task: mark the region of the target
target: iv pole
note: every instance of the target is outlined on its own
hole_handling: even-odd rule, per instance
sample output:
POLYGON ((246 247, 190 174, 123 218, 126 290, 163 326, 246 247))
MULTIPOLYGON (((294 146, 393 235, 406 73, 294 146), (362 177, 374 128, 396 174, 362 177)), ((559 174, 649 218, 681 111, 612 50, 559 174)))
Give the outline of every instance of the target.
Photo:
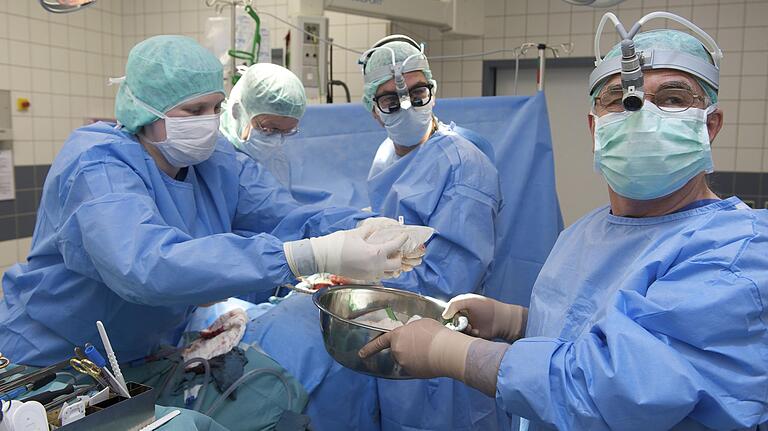
MULTIPOLYGON (((236 17, 237 11, 235 7, 249 5, 253 2, 250 0, 205 0, 205 6, 215 8, 216 12, 221 15, 225 7, 231 7, 231 14, 230 18, 231 22, 230 29, 231 43, 230 45, 234 50, 236 46, 236 17)), ((230 71, 231 75, 230 79, 235 77, 237 72, 237 66, 234 58, 231 58, 231 67, 230 71)))

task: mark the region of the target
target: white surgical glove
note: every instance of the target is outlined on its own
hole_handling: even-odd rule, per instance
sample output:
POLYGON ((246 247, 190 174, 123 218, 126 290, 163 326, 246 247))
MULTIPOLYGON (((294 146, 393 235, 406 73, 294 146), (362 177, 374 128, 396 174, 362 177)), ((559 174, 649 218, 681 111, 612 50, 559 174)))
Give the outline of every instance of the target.
POLYGON ((284 251, 290 268, 296 277, 306 276, 318 273, 327 272, 349 278, 372 281, 388 278, 400 271, 403 264, 400 249, 407 239, 407 235, 402 235, 389 241, 379 244, 371 244, 365 241, 373 231, 373 227, 361 227, 352 230, 340 231, 325 236, 284 243, 284 251))
POLYGON ((386 217, 371 217, 365 219, 358 222, 357 227, 372 227, 374 232, 382 228, 389 227, 393 227, 400 226, 399 221, 386 217))
POLYGON ((392 219, 384 217, 373 217, 364 220, 358 223, 358 227, 369 227, 373 229, 371 235, 366 238, 366 242, 373 244, 377 244, 384 243, 405 234, 408 238, 401 248, 402 258, 402 265, 399 271, 389 274, 392 278, 399 276, 403 272, 409 272, 422 263, 422 259, 426 252, 425 242, 434 234, 435 230, 429 227, 414 225, 404 225, 392 219))

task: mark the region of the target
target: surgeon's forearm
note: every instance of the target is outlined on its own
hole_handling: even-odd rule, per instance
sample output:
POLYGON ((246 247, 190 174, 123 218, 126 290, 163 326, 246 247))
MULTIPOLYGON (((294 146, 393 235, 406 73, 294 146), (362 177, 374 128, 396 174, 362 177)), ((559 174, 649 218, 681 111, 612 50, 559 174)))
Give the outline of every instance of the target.
POLYGON ((173 237, 172 231, 161 227, 150 227, 150 235, 143 226, 133 231, 131 235, 141 247, 119 250, 112 247, 120 241, 113 239, 104 240, 97 228, 90 229, 98 234, 84 239, 85 249, 105 283, 114 291, 129 302, 151 305, 186 305, 212 302, 234 296, 272 289, 276 286, 296 280, 290 270, 279 240, 264 234, 249 238, 244 238, 229 234, 217 235, 188 240, 173 237))
POLYGON ((350 208, 340 207, 321 208, 314 206, 305 206, 296 209, 284 217, 271 233, 283 241, 296 240, 304 238, 323 236, 341 230, 354 229, 361 220, 378 215, 376 213, 366 212, 350 208))
POLYGON ((491 397, 495 397, 498 373, 500 365, 504 355, 510 345, 502 342, 494 342, 481 339, 477 339, 470 344, 466 359, 465 371, 463 381, 468 385, 478 390, 491 397))

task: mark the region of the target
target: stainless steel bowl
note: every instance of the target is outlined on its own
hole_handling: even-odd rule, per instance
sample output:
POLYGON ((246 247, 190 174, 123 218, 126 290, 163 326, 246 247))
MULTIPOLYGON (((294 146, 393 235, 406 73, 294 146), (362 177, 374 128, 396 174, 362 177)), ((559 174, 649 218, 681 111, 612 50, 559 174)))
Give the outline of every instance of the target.
POLYGON ((358 355, 358 350, 373 339, 387 332, 386 330, 353 321, 355 319, 370 312, 389 307, 392 311, 409 316, 417 315, 441 321, 445 303, 432 298, 405 291, 375 286, 347 285, 321 289, 313 294, 313 301, 320 310, 321 326, 326 350, 338 362, 344 366, 358 372, 378 377, 393 379, 412 379, 393 359, 388 348, 366 359, 361 359, 358 355))

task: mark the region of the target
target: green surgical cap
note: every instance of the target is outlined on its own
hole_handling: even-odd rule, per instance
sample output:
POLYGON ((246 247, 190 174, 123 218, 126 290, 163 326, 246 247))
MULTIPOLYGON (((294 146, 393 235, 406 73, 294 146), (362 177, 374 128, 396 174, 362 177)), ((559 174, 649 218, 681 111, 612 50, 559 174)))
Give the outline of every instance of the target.
POLYGON ((170 35, 163 35, 149 38, 133 47, 128 56, 126 67, 125 80, 121 85, 116 97, 115 106, 116 119, 131 133, 137 133, 140 128, 157 120, 156 116, 135 102, 131 95, 163 114, 183 102, 199 96, 215 93, 224 93, 222 66, 215 56, 192 39, 187 37, 170 35))
POLYGON ((240 145, 242 133, 247 124, 255 117, 262 114, 269 114, 294 118, 300 120, 306 110, 306 96, 303 84, 296 75, 286 68, 277 65, 266 63, 258 63, 248 68, 233 88, 224 108, 220 128, 222 133, 236 146, 240 145))
MULTIPOLYGON (((382 67, 387 67, 392 65, 392 52, 385 49, 373 51, 366 64, 364 72, 367 73, 382 67)), ((396 63, 400 63, 412 55, 417 54, 421 51, 408 42, 400 41, 392 41, 381 46, 390 48, 394 51, 396 63)), ((372 112, 373 108, 373 99, 379 87, 390 80, 394 79, 394 74, 379 80, 364 84, 364 87, 362 100, 367 110, 372 112)), ((427 80, 436 85, 431 71, 428 67, 420 70, 424 73, 427 80)))
MULTIPOLYGON (((656 50, 675 51, 683 52, 700 58, 710 63, 713 63, 712 57, 700 41, 695 37, 687 33, 675 30, 654 30, 637 34, 633 39, 637 51, 643 51, 652 49, 656 50)), ((699 78, 694 76, 694 77, 706 93, 712 103, 717 103, 718 98, 717 91, 711 86, 699 78)), ((605 57, 605 59, 621 56, 621 48, 619 43, 612 48, 605 57)), ((604 82, 597 86, 592 95, 592 102, 600 92, 605 84, 604 82)))

